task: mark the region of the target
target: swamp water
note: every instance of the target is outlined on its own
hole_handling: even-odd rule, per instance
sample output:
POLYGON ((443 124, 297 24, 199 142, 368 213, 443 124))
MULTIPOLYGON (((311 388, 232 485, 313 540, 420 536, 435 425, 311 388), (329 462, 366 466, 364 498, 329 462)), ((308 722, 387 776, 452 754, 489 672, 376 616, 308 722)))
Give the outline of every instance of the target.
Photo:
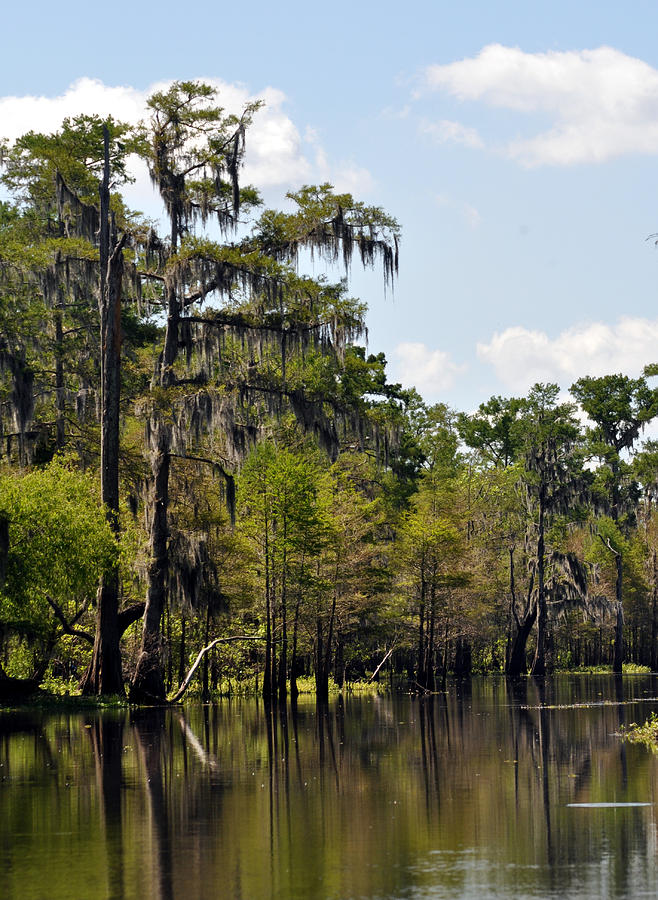
POLYGON ((251 699, 172 709, 73 713, 0 711, 0 897, 4 900, 80 900, 148 898, 195 900, 207 898, 305 900, 320 898, 391 898, 654 897, 658 892, 658 758, 642 747, 624 744, 617 735, 621 724, 644 721, 658 706, 658 677, 584 677, 550 680, 541 692, 531 680, 514 690, 501 679, 474 679, 431 698, 389 697, 335 699, 323 713, 311 702, 300 702, 296 713, 266 715, 263 704, 251 699))

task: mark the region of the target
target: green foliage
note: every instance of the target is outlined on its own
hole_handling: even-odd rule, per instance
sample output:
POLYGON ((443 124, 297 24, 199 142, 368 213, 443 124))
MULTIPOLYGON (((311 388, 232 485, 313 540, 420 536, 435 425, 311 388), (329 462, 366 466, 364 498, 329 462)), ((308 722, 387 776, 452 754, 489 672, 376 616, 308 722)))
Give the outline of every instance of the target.
POLYGON ((243 468, 240 479, 239 488, 243 509, 242 528, 256 545, 263 546, 267 534, 275 566, 283 565, 284 555, 288 566, 302 555, 311 560, 319 554, 329 539, 330 527, 329 515, 320 484, 326 477, 326 466, 316 452, 290 450, 285 447, 278 447, 272 442, 264 442, 255 448, 243 468))
POLYGON ((518 398, 507 399, 495 396, 480 405, 476 414, 469 416, 462 414, 458 415, 457 423, 460 436, 467 445, 479 451, 486 460, 496 466, 509 466, 519 455, 525 442, 524 401, 518 398))
POLYGON ((351 194, 335 194, 332 185, 326 183, 319 186, 306 186, 286 196, 297 206, 293 214, 270 210, 263 213, 254 230, 254 238, 266 253, 276 258, 296 259, 300 249, 309 246, 333 262, 340 256, 348 268, 355 248, 358 252, 363 265, 372 265, 377 256, 382 258, 385 280, 392 279, 397 271, 397 250, 400 230, 398 223, 379 208, 368 206, 354 199, 351 194))
MULTIPOLYGON (((115 122, 110 116, 104 120, 96 115, 80 115, 64 120, 59 131, 50 135, 30 132, 20 137, 5 154, 2 183, 13 195, 42 212, 54 211, 54 185, 57 174, 63 179, 69 189, 88 205, 98 201, 98 185, 104 161, 103 128, 107 126, 110 137, 110 160, 116 184, 122 184, 131 180, 126 169, 127 156, 137 148, 132 130, 127 124, 115 122)), ((123 208, 122 203, 115 197, 115 208, 119 213, 123 208)))
POLYGON ((51 598, 70 616, 94 596, 100 574, 109 569, 117 558, 118 547, 98 499, 98 487, 93 477, 81 473, 61 459, 56 459, 44 468, 25 475, 7 474, 0 479, 0 511, 9 521, 9 549, 6 567, 6 581, 0 592, 0 626, 4 634, 44 638, 51 632, 55 620, 47 598, 51 598))
POLYGON ((222 229, 234 227, 241 200, 258 203, 258 195, 252 190, 241 197, 237 175, 244 151, 244 132, 253 115, 261 104, 257 102, 246 105, 241 115, 228 114, 216 102, 216 90, 207 84, 195 81, 173 82, 166 91, 154 92, 146 102, 152 116, 150 122, 138 129, 135 145, 136 152, 146 161, 153 181, 160 192, 172 223, 172 250, 176 249, 177 240, 190 223, 215 218, 222 229))
MULTIPOLYGON (((260 104, 248 104, 238 116, 226 112, 211 85, 183 80, 149 98, 149 121, 135 129, 91 115, 68 119, 53 135, 29 134, 3 149, 2 184, 13 200, 0 203, 0 432, 8 466, 50 459, 58 446, 72 449, 89 472, 98 458, 98 185, 103 163, 103 128, 109 127, 114 221, 127 238, 122 298, 121 579, 123 601, 143 596, 146 577, 162 575, 163 613, 169 682, 192 658, 209 635, 242 630, 263 636, 271 615, 273 656, 290 660, 294 634, 299 672, 333 668, 336 679, 362 677, 395 645, 397 671, 450 668, 462 643, 471 643, 475 665, 501 670, 516 623, 537 604, 540 568, 559 660, 579 660, 581 642, 590 658, 603 659, 609 645, 610 621, 582 624, 572 614, 558 628, 554 614, 580 593, 569 586, 583 556, 598 573, 599 610, 613 597, 617 553, 622 556, 627 631, 644 653, 658 616, 655 503, 658 493, 658 448, 649 442, 632 462, 629 458, 641 429, 658 411, 658 394, 641 377, 580 378, 571 391, 592 420, 585 441, 572 405, 561 402, 557 385, 535 385, 524 398, 492 397, 468 417, 387 381, 385 356, 356 345, 366 334, 366 306, 350 295, 346 281, 304 276, 296 268, 303 251, 349 267, 355 254, 364 266, 381 260, 386 281, 395 276, 400 228, 390 215, 324 183, 290 192, 288 211, 265 210, 257 219, 258 190, 238 184, 247 129, 260 104), (168 234, 160 235, 125 208, 119 187, 127 180, 126 157, 135 151, 145 161, 170 215, 168 234), (166 455, 168 503, 156 562, 146 539, 156 501, 143 487, 166 455), (233 530, 226 511, 236 484, 239 516, 233 530)), ((98 504, 93 478, 58 460, 44 469, 6 473, 0 484, 0 514, 10 519, 10 546, 0 604, 1 637, 20 671, 19 643, 58 641, 59 690, 82 661, 78 638, 62 637, 48 597, 70 618, 89 605, 100 573, 116 559, 117 549, 98 504)), ((226 644, 209 659, 205 680, 230 687, 262 678, 263 645, 226 644)), ((138 642, 129 634, 128 661, 134 661, 138 642)), ((90 631, 90 611, 76 625, 90 631)))
POLYGON ((627 741, 631 743, 638 743, 642 744, 654 752, 658 752, 658 713, 652 712, 649 718, 642 724, 632 723, 626 727, 622 726, 622 737, 627 741))
POLYGON ((609 447, 618 453, 633 446, 638 437, 643 426, 654 418, 658 413, 658 389, 649 388, 645 377, 632 379, 622 374, 615 374, 597 378, 585 377, 578 380, 570 389, 572 394, 595 424, 588 432, 592 443, 609 447))

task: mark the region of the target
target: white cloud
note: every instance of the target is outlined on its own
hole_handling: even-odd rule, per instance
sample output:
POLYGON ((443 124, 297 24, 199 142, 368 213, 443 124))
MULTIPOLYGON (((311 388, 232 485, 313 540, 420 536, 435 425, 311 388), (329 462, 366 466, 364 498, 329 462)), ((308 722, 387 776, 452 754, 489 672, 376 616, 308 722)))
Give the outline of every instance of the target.
MULTIPOLYGON (((507 109, 525 114, 542 113, 551 119, 551 128, 530 137, 510 139, 504 146, 503 152, 527 166, 547 164, 558 165, 604 161, 627 153, 658 154, 658 71, 643 61, 606 46, 591 50, 527 53, 518 48, 493 44, 483 48, 477 56, 449 64, 428 66, 423 73, 426 88, 444 92, 463 101, 480 101, 492 107, 507 109)), ((455 134, 470 135, 473 129, 462 126, 455 129, 455 134)), ((442 122, 436 126, 440 134, 446 123, 442 122)))
POLYGON ((466 370, 466 366, 456 364, 445 351, 432 350, 426 344, 419 342, 401 342, 393 350, 394 368, 394 378, 407 387, 415 386, 423 397, 430 400, 438 399, 440 394, 452 387, 457 376, 466 370))
POLYGON ((473 206, 469 204, 464 204, 462 212, 467 224, 473 229, 479 227, 482 222, 482 217, 478 210, 473 206))
POLYGON ((370 191, 374 184, 373 178, 369 172, 352 161, 344 160, 336 164, 331 164, 324 149, 321 144, 319 135, 315 129, 307 128, 305 134, 305 140, 314 152, 315 181, 329 181, 334 185, 337 191, 354 193, 360 196, 370 191))
MULTIPOLYGON (((301 186, 305 182, 330 181, 340 189, 360 189, 361 194, 369 189, 373 180, 367 171, 349 163, 341 162, 337 164, 328 159, 316 136, 302 138, 298 129, 284 109, 286 98, 282 91, 269 87, 253 95, 243 85, 226 83, 217 79, 202 79, 218 89, 218 100, 228 111, 239 112, 247 102, 257 99, 265 100, 265 106, 256 113, 247 137, 247 149, 242 179, 243 183, 252 183, 262 189, 276 187, 282 190, 301 186)), ((172 82, 155 83, 142 91, 129 86, 109 86, 98 80, 84 77, 76 81, 62 94, 56 97, 36 96, 0 97, 0 136, 13 140, 29 130, 48 132, 56 131, 64 118, 82 114, 112 115, 115 119, 131 122, 147 117, 146 100, 153 91, 166 89, 172 82)), ((144 165, 137 165, 134 172, 138 183, 127 191, 129 201, 142 208, 153 201, 153 194, 144 165)))
POLYGON ((536 382, 555 382, 567 389, 577 378, 587 375, 597 377, 618 372, 637 378, 645 365, 658 360, 658 320, 623 317, 614 325, 595 323, 576 325, 551 338, 544 332, 516 326, 494 334, 489 343, 477 343, 477 356, 493 367, 498 378, 514 392, 523 393, 536 382))
POLYGON ((57 130, 64 118, 82 114, 112 115, 117 119, 133 122, 145 115, 144 103, 147 94, 161 86, 156 84, 146 93, 127 86, 111 87, 91 78, 79 78, 62 94, 56 97, 37 96, 6 96, 0 98, 0 136, 14 140, 22 134, 30 130, 48 133, 57 130))
POLYGON ((421 123, 421 131, 429 135, 439 144, 454 143, 472 148, 479 149, 484 147, 484 142, 476 130, 468 127, 458 122, 447 120, 442 120, 438 122, 431 122, 424 119, 421 123))

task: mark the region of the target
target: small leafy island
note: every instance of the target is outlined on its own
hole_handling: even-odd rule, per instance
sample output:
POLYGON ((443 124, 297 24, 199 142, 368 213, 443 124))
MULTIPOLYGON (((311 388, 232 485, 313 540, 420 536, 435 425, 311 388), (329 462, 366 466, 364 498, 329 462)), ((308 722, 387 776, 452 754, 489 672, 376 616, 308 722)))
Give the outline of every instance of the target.
POLYGON ((210 86, 180 81, 149 98, 147 120, 136 126, 94 116, 70 117, 55 134, 29 133, 2 148, 0 223, 0 701, 73 694, 151 704, 179 701, 188 689, 207 698, 236 691, 259 693, 272 703, 312 690, 322 700, 333 690, 395 687, 424 693, 442 689, 448 676, 476 672, 542 676, 551 671, 657 667, 658 623, 658 443, 638 443, 643 427, 658 414, 654 366, 635 380, 620 374, 580 378, 570 392, 590 421, 584 429, 575 404, 563 402, 556 384, 536 384, 525 397, 490 397, 472 415, 424 402, 416 391, 388 382, 385 355, 365 351, 366 306, 348 292, 349 267, 380 265, 386 286, 396 281, 400 228, 392 216, 324 183, 288 193, 283 210, 264 209, 257 186, 242 184, 241 168, 257 103, 230 114, 210 86), (165 209, 164 222, 153 222, 128 207, 123 193, 135 157, 144 162, 165 209), (303 271, 312 255, 338 276, 307 276, 303 271))
POLYGON ((650 716, 643 724, 632 723, 622 729, 622 737, 628 742, 642 744, 655 752, 658 752, 658 714, 654 711, 650 716))

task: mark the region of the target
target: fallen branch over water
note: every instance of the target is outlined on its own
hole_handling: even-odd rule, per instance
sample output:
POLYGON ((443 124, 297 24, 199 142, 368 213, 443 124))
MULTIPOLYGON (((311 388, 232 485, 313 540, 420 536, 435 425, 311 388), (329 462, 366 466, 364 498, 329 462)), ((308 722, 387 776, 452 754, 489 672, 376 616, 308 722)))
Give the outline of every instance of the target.
POLYGON ((394 651, 395 649, 395 645, 393 645, 386 654, 382 660, 372 674, 366 683, 369 683, 374 680, 380 670, 394 651))
POLYGON ((223 637, 217 638, 210 642, 206 647, 202 648, 184 680, 175 695, 168 699, 168 703, 176 703, 181 699, 187 690, 204 656, 220 643, 225 643, 239 641, 262 641, 267 639, 263 636, 245 635, 236 635, 238 636, 223 637))

